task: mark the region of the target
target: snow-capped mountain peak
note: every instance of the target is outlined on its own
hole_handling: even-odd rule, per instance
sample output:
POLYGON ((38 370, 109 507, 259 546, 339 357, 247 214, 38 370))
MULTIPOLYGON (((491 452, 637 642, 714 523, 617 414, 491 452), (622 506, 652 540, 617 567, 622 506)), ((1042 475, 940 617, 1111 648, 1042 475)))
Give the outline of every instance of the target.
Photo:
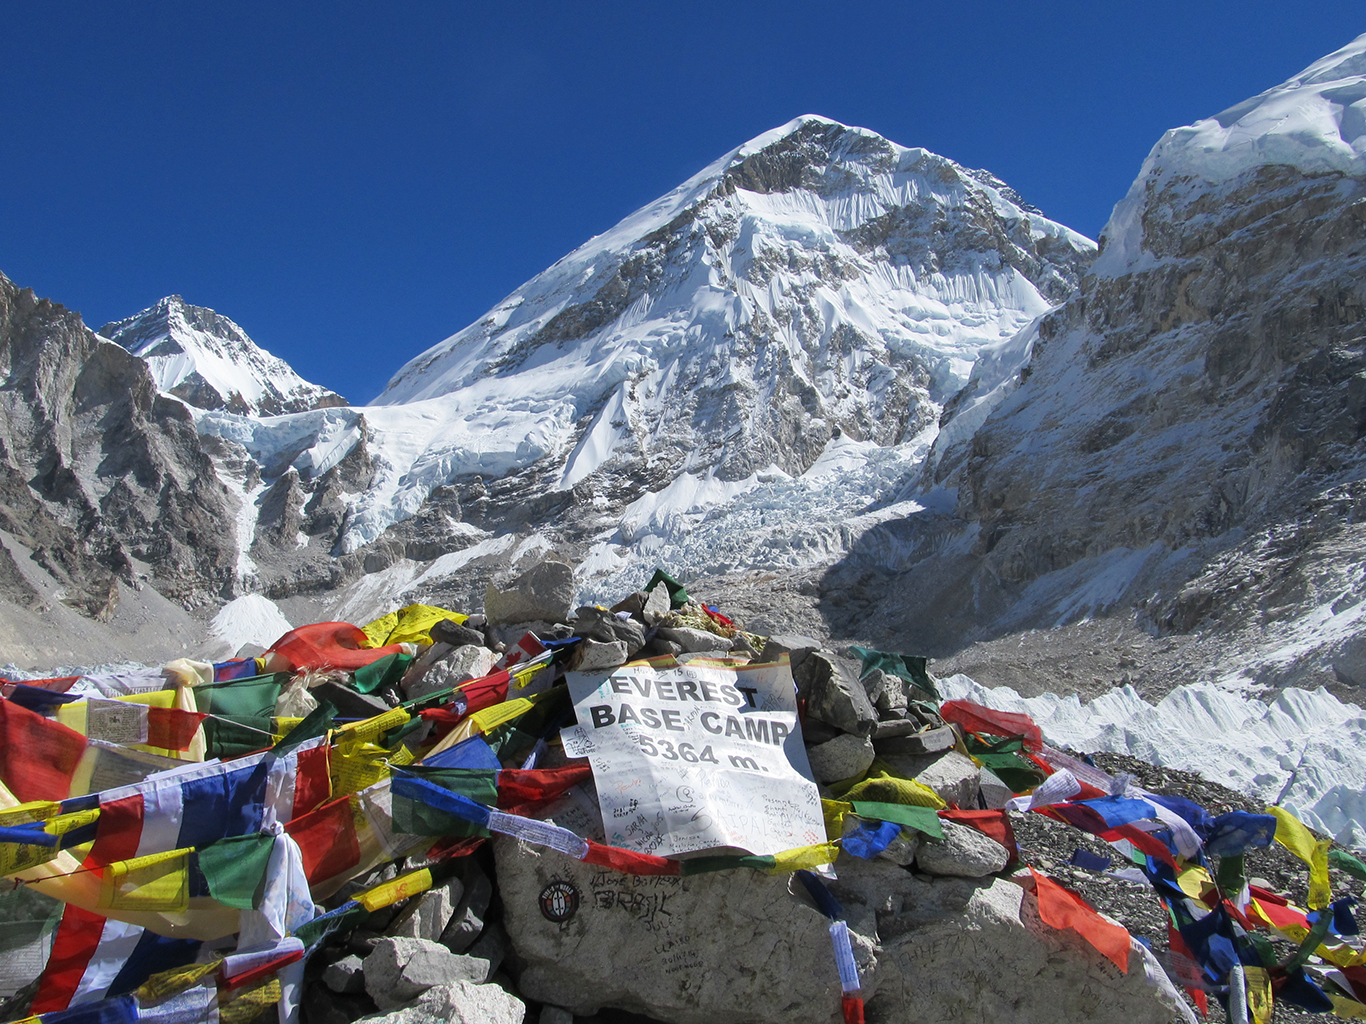
POLYGON ((1278 165, 1305 174, 1339 174, 1358 177, 1366 173, 1366 37, 1365 33, 1279 85, 1191 125, 1167 131, 1150 152, 1137 178, 1102 232, 1103 252, 1092 271, 1105 275, 1117 275, 1152 263, 1151 246, 1145 246, 1143 218, 1155 195, 1166 189, 1182 190, 1188 202, 1193 192, 1221 186, 1251 171, 1278 165))
POLYGON ((204 410, 225 408, 240 414, 267 416, 346 404, 344 399, 327 389, 303 380, 285 361, 260 348, 234 321, 207 308, 187 304, 179 295, 172 295, 127 319, 104 325, 98 333, 146 360, 159 389, 204 410))

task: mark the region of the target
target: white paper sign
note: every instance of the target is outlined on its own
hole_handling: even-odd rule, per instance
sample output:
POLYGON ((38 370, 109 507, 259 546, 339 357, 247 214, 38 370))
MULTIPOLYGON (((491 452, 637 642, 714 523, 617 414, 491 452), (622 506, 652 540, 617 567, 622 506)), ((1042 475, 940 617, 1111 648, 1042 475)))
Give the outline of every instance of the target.
POLYGON ((609 673, 570 673, 567 678, 579 725, 563 732, 567 754, 590 758, 607 842, 633 851, 665 856, 728 846, 764 856, 826 840, 818 791, 810 771, 798 723, 792 677, 786 662, 733 668, 694 662, 682 666, 658 670, 646 665, 623 666, 609 673))

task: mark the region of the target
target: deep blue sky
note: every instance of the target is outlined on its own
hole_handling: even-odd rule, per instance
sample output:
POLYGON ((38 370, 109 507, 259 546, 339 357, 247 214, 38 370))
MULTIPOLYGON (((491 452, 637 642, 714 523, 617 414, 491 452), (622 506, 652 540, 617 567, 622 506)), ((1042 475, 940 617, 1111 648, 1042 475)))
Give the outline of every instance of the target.
POLYGON ((529 277, 740 143, 805 112, 822 114, 996 173, 1052 217, 1094 238, 1163 129, 1192 122, 1276 84, 1366 30, 1360 3, 1181 2, 1101 3, 743 3, 454 3, 12 3, 0 9, 0 272, 81 312, 94 328, 175 292, 227 315, 305 376, 361 403, 372 399, 402 362, 469 323, 529 277))

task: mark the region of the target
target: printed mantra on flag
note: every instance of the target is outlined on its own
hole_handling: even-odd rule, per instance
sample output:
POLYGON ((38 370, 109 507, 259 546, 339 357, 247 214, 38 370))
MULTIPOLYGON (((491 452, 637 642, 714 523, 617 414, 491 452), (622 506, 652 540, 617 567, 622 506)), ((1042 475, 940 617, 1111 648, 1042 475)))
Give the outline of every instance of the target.
POLYGON ((667 856, 728 846, 763 856, 825 840, 818 791, 812 778, 798 724, 792 675, 786 663, 736 667, 694 661, 684 666, 657 670, 647 665, 622 666, 611 673, 570 673, 567 677, 579 724, 562 732, 568 756, 590 758, 607 842, 639 852, 667 856))

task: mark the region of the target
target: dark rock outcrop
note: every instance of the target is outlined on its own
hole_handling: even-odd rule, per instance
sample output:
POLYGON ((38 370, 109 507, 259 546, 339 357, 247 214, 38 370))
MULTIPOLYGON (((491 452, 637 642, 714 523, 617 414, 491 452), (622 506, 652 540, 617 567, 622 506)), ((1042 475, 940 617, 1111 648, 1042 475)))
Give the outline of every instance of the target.
POLYGON ((233 504, 203 450, 191 416, 182 403, 159 395, 144 362, 90 332, 75 313, 18 287, 0 274, 0 528, 6 535, 7 557, 0 562, 5 598, 31 605, 39 593, 18 571, 15 559, 29 559, 59 583, 64 601, 91 617, 107 620, 118 602, 118 583, 138 588, 144 579, 166 596, 188 607, 231 594, 235 583, 236 553, 233 504))

